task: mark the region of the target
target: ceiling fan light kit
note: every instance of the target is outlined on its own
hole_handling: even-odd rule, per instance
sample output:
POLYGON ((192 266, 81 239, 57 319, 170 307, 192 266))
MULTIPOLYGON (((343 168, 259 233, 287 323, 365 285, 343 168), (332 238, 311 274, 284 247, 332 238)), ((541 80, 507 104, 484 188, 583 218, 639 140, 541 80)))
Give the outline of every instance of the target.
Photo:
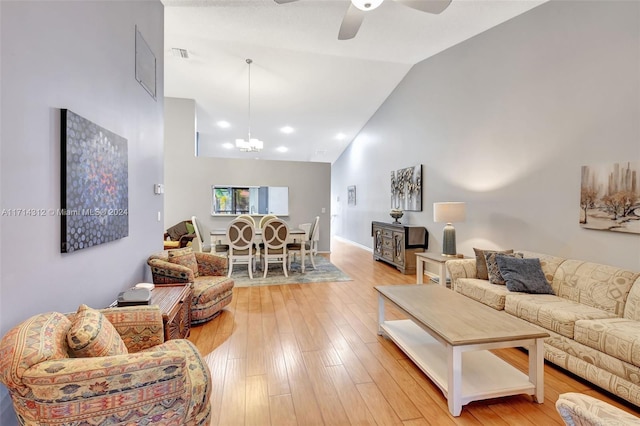
POLYGON ((383 0, 351 0, 354 6, 359 9, 363 11, 373 10, 382 4, 383 0))
MULTIPOLYGON (((338 35, 338 40, 346 40, 354 38, 358 31, 364 19, 366 12, 373 10, 380 6, 384 0, 350 0, 349 8, 347 10, 341 24, 338 35)), ((395 0, 396 2, 413 9, 432 14, 439 14, 448 7, 452 0, 395 0)), ((292 2, 298 0, 274 0, 276 3, 281 4, 292 2)))
POLYGON ((236 148, 243 152, 258 152, 262 150, 264 146, 264 142, 260 140, 255 138, 251 138, 251 69, 252 59, 246 59, 246 63, 248 64, 248 139, 236 139, 235 142, 236 148))

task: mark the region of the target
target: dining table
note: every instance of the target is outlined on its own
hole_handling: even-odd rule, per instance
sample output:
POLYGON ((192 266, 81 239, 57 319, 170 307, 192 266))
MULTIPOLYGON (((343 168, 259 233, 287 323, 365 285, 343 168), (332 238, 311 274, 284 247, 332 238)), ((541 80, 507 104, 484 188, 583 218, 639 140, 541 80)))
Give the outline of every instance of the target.
MULTIPOLYGON (((302 251, 301 255, 302 261, 301 269, 304 274, 304 241, 307 235, 308 231, 300 228, 289 228, 289 243, 301 243, 302 247, 302 251)), ((221 245, 228 244, 227 232, 227 228, 215 228, 210 231, 210 237, 211 247, 215 247, 217 245, 221 245)), ((262 242, 262 229, 256 227, 255 232, 254 243, 258 248, 257 254, 259 257, 259 246, 262 242)))

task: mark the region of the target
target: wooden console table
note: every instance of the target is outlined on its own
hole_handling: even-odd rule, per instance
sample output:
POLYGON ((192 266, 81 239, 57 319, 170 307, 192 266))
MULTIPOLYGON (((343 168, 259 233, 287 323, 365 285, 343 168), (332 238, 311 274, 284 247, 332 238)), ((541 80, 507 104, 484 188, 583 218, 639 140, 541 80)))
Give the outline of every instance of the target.
POLYGON ((428 245, 428 231, 423 226, 417 226, 378 222, 372 222, 373 252, 373 256, 374 260, 381 260, 393 265, 404 274, 412 274, 416 272, 416 254, 424 251, 428 245))

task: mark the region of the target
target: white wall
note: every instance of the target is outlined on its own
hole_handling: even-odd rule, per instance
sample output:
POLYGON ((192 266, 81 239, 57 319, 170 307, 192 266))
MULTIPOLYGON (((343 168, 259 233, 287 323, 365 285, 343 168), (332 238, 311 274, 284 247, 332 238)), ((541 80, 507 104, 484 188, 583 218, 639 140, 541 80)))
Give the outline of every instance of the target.
POLYGON ((551 1, 414 66, 332 168, 333 229, 335 234, 371 248, 370 224, 372 220, 390 221, 390 171, 423 163, 423 212, 406 213, 401 222, 425 225, 430 232, 430 251, 440 252, 443 224, 433 222, 432 203, 440 201, 467 201, 467 221, 456 225, 458 252, 473 256, 473 247, 525 249, 640 270, 640 235, 588 230, 579 227, 580 166, 586 165, 640 160, 640 3, 619 1, 551 1), (357 206, 347 206, 347 185, 357 185, 357 206))
POLYGON ((320 230, 319 251, 329 251, 330 233, 329 226, 331 167, 328 163, 226 159, 195 156, 194 144, 196 127, 196 108, 195 101, 191 99, 165 98, 165 216, 164 221, 165 229, 194 215, 209 229, 227 227, 229 217, 211 216, 212 185, 285 186, 289 187, 289 216, 282 218, 295 228, 302 223, 311 222, 316 216, 320 216, 320 230))
MULTIPOLYGON (((67 108, 128 140, 129 186, 129 237, 69 254, 60 254, 60 216, 0 216, 0 335, 33 314, 50 311, 74 312, 81 303, 103 308, 114 300, 118 293, 143 279, 148 255, 162 247, 163 224, 157 220, 157 212, 162 210, 163 197, 153 195, 153 183, 163 181, 163 5, 158 1, 42 1, 1 1, 0 5, 1 75, 1 140, 0 151, 2 191, 0 201, 1 209, 55 209, 60 207, 60 108, 67 108), (139 29, 157 57, 158 101, 153 100, 134 78, 134 57, 135 24, 139 29)), ((16 421, 6 389, 0 386, 0 425, 14 425, 16 421)))

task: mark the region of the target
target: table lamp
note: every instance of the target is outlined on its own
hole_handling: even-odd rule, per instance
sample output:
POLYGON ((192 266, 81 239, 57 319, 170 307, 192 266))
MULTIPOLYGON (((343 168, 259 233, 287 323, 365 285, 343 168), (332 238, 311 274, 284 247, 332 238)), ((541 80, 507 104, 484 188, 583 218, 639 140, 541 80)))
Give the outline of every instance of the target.
POLYGON ((445 256, 457 256, 455 229, 452 224, 454 222, 464 222, 466 215, 464 202, 438 202, 434 204, 434 222, 445 222, 443 237, 443 247, 442 254, 445 256))

